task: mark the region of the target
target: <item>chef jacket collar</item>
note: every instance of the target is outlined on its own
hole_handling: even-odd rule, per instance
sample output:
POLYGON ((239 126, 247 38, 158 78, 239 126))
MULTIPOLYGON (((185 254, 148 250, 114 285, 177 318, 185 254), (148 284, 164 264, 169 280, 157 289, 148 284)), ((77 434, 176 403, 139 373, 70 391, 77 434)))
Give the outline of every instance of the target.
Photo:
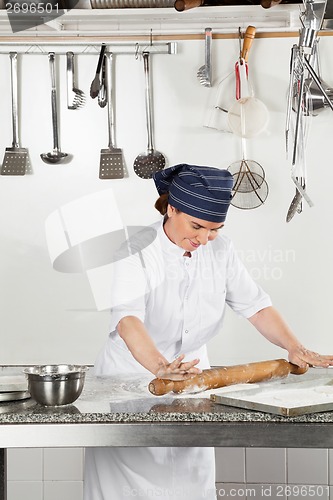
MULTIPOLYGON (((186 250, 178 246, 170 240, 166 234, 164 229, 164 225, 165 219, 162 219, 161 224, 158 230, 159 236, 159 238, 161 242, 162 250, 176 257, 180 258, 184 257, 184 252, 185 254, 186 250)), ((192 258, 195 253, 196 252, 191 252, 192 258)))

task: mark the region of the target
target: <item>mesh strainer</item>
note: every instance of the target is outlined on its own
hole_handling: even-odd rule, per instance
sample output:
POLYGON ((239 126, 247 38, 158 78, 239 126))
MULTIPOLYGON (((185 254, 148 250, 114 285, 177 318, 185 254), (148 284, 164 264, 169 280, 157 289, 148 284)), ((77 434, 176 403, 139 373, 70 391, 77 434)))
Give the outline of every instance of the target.
MULTIPOLYGON (((253 187, 255 188, 248 192, 233 190, 231 204, 236 207, 240 209, 252 209, 257 208, 263 204, 267 198, 269 190, 267 182, 262 177, 257 174, 253 174, 253 187)), ((233 175, 234 181, 234 189, 237 185, 238 173, 233 175)))
POLYGON ((268 195, 268 185, 265 179, 265 172, 262 166, 256 161, 247 159, 246 148, 246 141, 243 137, 241 140, 242 150, 242 160, 233 163, 227 168, 233 176, 234 183, 233 187, 231 204, 236 207, 242 209, 253 209, 258 207, 264 203, 268 195))
POLYGON ((232 190, 245 193, 250 192, 260 187, 265 177, 265 173, 263 168, 257 161, 251 160, 242 159, 231 164, 228 168, 230 172, 234 177, 234 186, 232 190))

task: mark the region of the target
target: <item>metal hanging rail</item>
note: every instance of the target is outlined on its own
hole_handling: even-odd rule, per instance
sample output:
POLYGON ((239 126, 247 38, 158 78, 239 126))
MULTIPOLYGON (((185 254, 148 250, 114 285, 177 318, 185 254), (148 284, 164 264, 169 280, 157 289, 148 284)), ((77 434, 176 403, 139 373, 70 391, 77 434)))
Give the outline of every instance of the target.
MULTIPOLYGON (((3 42, 0 36, 0 47, 2 47, 0 54, 6 54, 15 48, 18 54, 40 55, 47 54, 51 51, 58 55, 66 55, 67 51, 54 50, 54 47, 63 46, 82 46, 82 50, 76 51, 71 48, 72 52, 77 55, 87 54, 90 55, 96 55, 100 50, 100 45, 96 44, 96 41, 89 43, 81 41, 78 43, 74 43, 67 41, 58 41, 52 42, 48 41, 38 40, 38 43, 28 43, 25 41, 3 42), (8 47, 8 51, 3 49, 4 45, 8 47)), ((117 55, 138 55, 143 53, 141 52, 149 52, 151 55, 156 54, 170 54, 172 55, 177 53, 177 42, 154 42, 146 41, 145 43, 141 42, 120 42, 106 43, 106 49, 117 55)))
MULTIPOLYGON (((149 40, 149 35, 145 34, 133 35, 79 35, 70 35, 52 36, 48 35, 38 36, 26 36, 0 35, 0 48, 4 46, 16 47, 25 46, 32 47, 59 46, 85 47, 82 52, 88 51, 91 48, 95 48, 102 43, 105 43, 121 53, 131 53, 135 52, 137 43, 151 52, 165 54, 174 54, 177 50, 177 42, 191 40, 203 40, 205 35, 201 33, 165 34, 154 34, 152 43, 149 40)), ((291 31, 261 30, 257 30, 256 35, 256 39, 275 38, 299 38, 299 30, 291 31)), ((238 38, 238 33, 234 29, 233 32, 213 33, 213 40, 219 40, 234 39, 238 38)), ((318 33, 318 37, 329 37, 333 36, 333 30, 323 30, 318 33)))

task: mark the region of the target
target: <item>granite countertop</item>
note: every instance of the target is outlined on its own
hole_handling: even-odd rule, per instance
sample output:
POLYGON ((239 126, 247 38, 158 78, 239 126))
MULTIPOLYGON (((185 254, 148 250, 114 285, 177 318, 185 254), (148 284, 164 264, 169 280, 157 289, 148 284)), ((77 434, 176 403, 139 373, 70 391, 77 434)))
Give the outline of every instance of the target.
MULTIPOLYGON (((333 423, 333 411, 308 414, 294 417, 286 417, 258 411, 246 410, 214 403, 209 398, 212 392, 226 393, 237 386, 193 394, 154 396, 148 392, 147 386, 152 377, 145 375, 134 375, 110 377, 97 377, 93 375, 93 368, 86 375, 85 385, 81 395, 73 404, 60 407, 43 407, 30 398, 22 401, 0 403, 0 424, 25 424, 44 423, 48 424, 117 423, 156 423, 171 422, 180 424, 213 422, 218 423, 234 423, 241 422, 254 423, 258 422, 265 423, 333 423)), ((267 382, 263 384, 292 384, 301 379, 305 381, 318 381, 318 384, 333 380, 333 370, 327 369, 313 369, 301 376, 290 375, 287 379, 267 382)), ((22 369, 15 367, 1 367, 0 375, 6 373, 21 373, 22 369)))

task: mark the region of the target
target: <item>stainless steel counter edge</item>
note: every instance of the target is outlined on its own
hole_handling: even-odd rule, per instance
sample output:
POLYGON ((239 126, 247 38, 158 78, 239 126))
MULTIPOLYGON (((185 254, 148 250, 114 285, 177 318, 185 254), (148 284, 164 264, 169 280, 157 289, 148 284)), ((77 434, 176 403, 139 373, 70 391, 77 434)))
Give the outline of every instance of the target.
POLYGON ((80 447, 113 446, 117 447, 140 446, 203 446, 230 447, 323 448, 333 448, 333 428, 331 423, 322 424, 298 423, 293 422, 282 424, 270 422, 234 422, 157 423, 146 423, 70 424, 50 424, 0 425, 0 448, 37 447, 80 447))

